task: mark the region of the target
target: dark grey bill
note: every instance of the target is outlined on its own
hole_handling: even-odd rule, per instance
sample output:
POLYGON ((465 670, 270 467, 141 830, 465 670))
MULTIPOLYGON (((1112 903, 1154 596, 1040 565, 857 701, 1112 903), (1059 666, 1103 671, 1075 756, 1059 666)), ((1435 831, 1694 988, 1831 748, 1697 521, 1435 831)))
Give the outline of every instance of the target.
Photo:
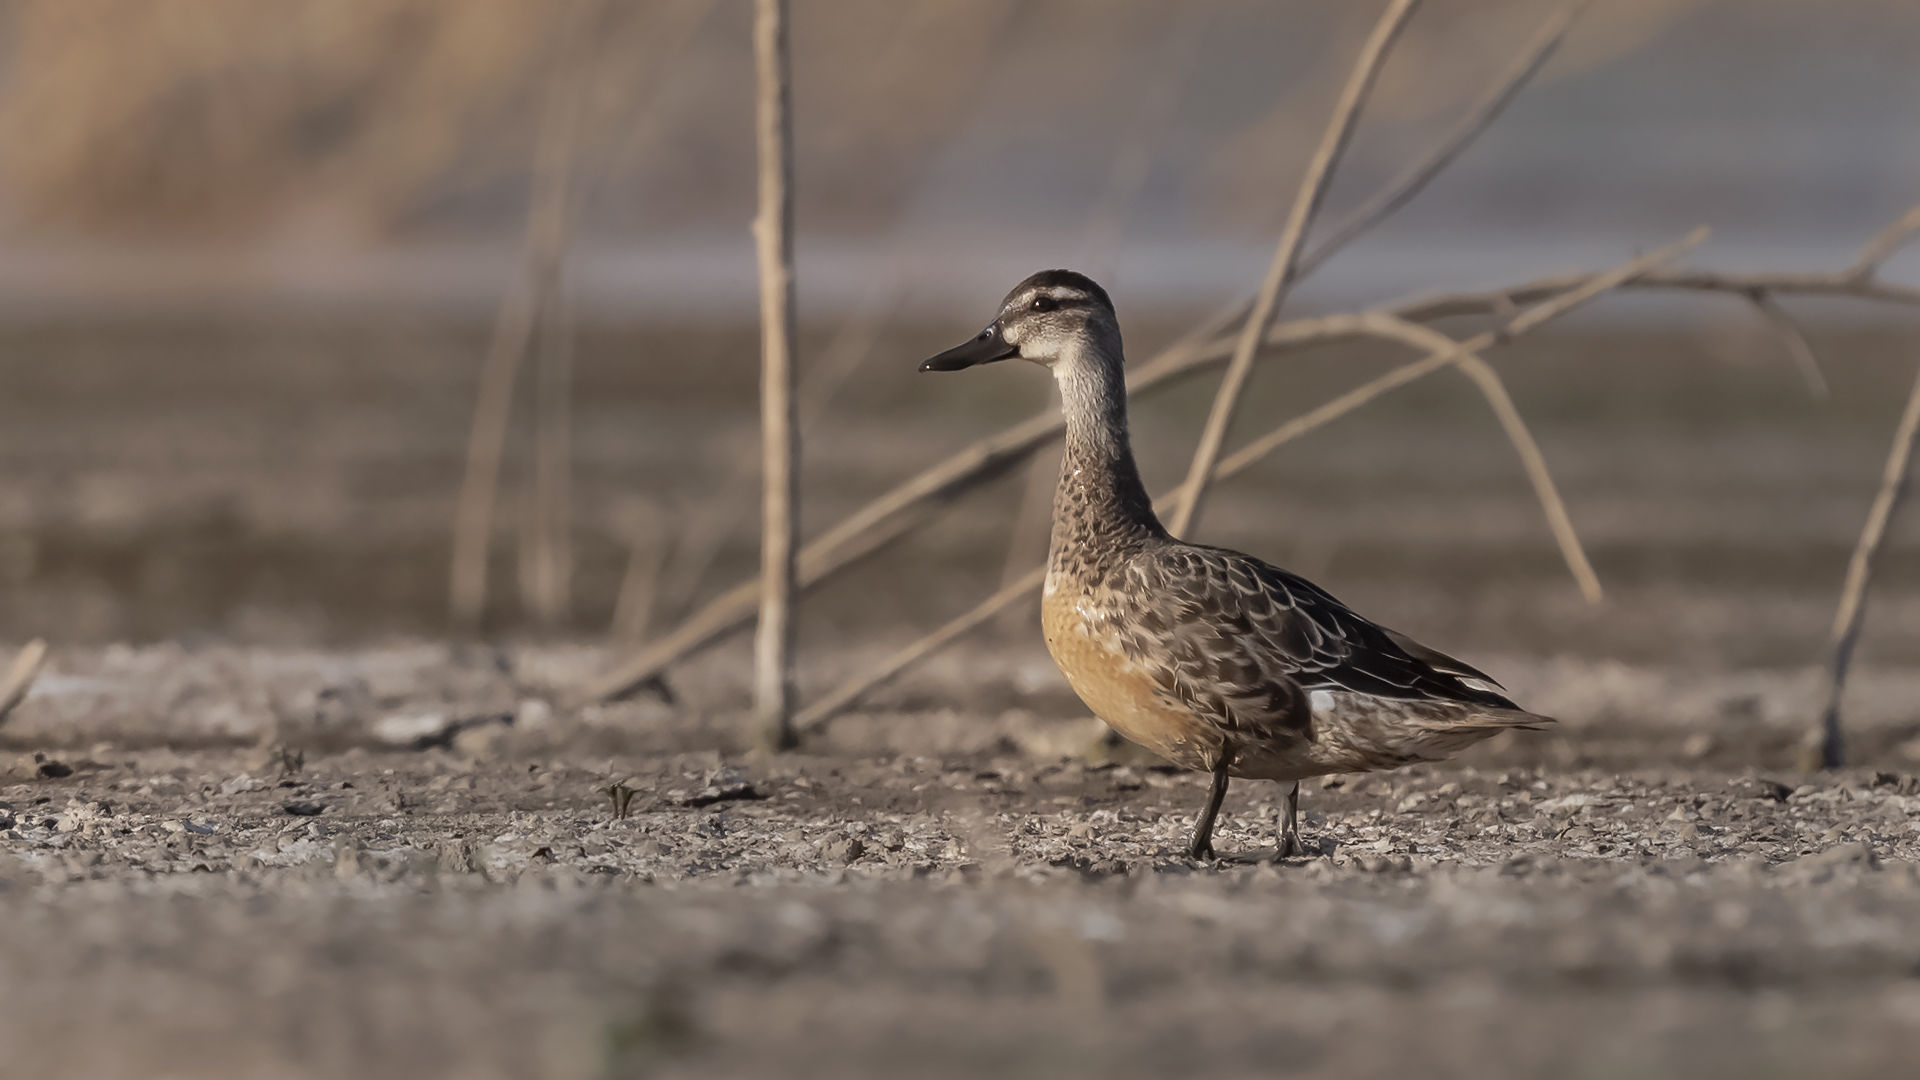
POLYGON ((996 326, 990 325, 978 335, 967 342, 938 354, 922 363, 918 370, 922 372, 959 370, 977 365, 1006 359, 1018 355, 1018 347, 1005 341, 996 326))

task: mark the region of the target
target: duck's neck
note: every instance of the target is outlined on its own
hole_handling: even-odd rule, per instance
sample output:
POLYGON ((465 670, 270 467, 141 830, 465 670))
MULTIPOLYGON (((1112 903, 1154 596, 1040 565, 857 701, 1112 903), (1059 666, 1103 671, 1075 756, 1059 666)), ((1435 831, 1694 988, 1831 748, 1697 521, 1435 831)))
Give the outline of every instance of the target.
POLYGON ((1056 493, 1049 565, 1056 570, 1098 571, 1105 568, 1109 556, 1124 553, 1146 539, 1165 535, 1141 480, 1130 448, 1124 375, 1119 344, 1089 340, 1055 362, 1054 373, 1061 391, 1066 430, 1061 479, 1056 493))

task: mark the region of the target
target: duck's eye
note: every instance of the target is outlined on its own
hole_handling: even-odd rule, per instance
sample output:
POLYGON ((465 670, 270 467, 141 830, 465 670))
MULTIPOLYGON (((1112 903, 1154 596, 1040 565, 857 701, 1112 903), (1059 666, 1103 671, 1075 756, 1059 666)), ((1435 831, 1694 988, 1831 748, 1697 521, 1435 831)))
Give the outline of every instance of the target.
POLYGON ((1030 306, 1031 310, 1035 312, 1049 312, 1055 310, 1058 306, 1058 301, 1053 297, 1046 295, 1035 296, 1030 306))

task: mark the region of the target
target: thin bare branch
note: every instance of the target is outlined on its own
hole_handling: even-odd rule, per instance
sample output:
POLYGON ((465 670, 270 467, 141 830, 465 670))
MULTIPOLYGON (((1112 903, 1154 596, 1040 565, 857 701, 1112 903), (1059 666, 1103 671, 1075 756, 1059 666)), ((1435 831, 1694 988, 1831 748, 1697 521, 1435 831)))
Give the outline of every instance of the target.
POLYGON ((1840 710, 1846 676, 1863 622, 1867 589, 1872 575, 1873 560, 1891 518, 1905 495, 1916 433, 1920 433, 1920 377, 1917 378, 1895 432, 1879 488, 1850 561, 1833 627, 1834 655, 1829 702, 1821 723, 1821 765, 1835 769, 1843 763, 1840 710))
POLYGON ((1585 600, 1598 604, 1603 597, 1601 585, 1586 555, 1543 456, 1497 372, 1476 351, 1455 345, 1449 337, 1429 328, 1395 318, 1392 331, 1407 343, 1428 349, 1434 355, 1454 354, 1454 364, 1475 383, 1496 415, 1525 468, 1558 546, 1585 600))
POLYGON ((1044 582, 1047 567, 1041 565, 1026 572, 1008 583, 968 612, 890 656, 874 668, 846 681, 822 698, 800 712, 795 719, 795 730, 804 734, 838 715, 874 689, 991 619, 1002 611, 1031 596, 1044 582))
POLYGON ((1303 178, 1268 271, 1220 385, 1189 468, 1185 493, 1167 525, 1174 536, 1188 536, 1201 514, 1209 481, 1252 370, 1254 358, 1296 275, 1297 264, 1309 229, 1388 53, 1420 0, 1391 0, 1360 53, 1303 178))
POLYGON ((631 501, 621 533, 626 534, 629 548, 628 563, 616 601, 610 627, 612 638, 633 645, 644 640, 658 605, 662 574, 667 562, 668 546, 660 507, 651 500, 640 498, 631 501))
POLYGON ((450 620, 457 631, 476 631, 486 604, 488 565, 500 472, 518 373, 539 317, 548 310, 564 258, 571 219, 572 167, 584 70, 576 53, 590 12, 587 3, 575 2, 566 8, 535 151, 533 187, 523 245, 521 276, 503 298, 485 360, 468 444, 465 471, 456 509, 449 587, 450 620))
POLYGON ((1874 236, 1863 248, 1855 263, 1843 276, 1853 280, 1868 280, 1875 276, 1883 263, 1909 241, 1920 228, 1920 205, 1916 205, 1899 219, 1874 236))
POLYGON ((30 691, 46 655, 47 647, 45 640, 36 638, 29 642, 16 656, 0 685, 0 725, 4 723, 11 713, 25 698, 30 691))
POLYGON ((1817 401, 1826 399, 1830 392, 1822 367, 1803 331, 1787 311, 1765 290, 1756 290, 1748 294, 1752 305, 1778 336, 1807 386, 1809 392, 1817 401))
POLYGON ((791 85, 787 0, 756 0, 754 35, 758 93, 756 113, 759 171, 759 209, 754 224, 759 266, 762 345, 761 416, 763 490, 759 622, 755 645, 755 716, 762 743, 776 749, 793 745, 792 613, 798 540, 798 473, 799 443, 793 365, 796 325, 793 262, 793 175, 791 85))
POLYGON ((539 624, 550 629, 562 626, 570 619, 572 586, 572 401, 574 325, 572 298, 567 291, 562 255, 556 251, 553 265, 546 270, 539 339, 533 370, 534 465, 524 528, 521 586, 524 605, 539 624))
POLYGON ((482 372, 467 449, 465 471, 456 509, 450 587, 450 620, 457 631, 472 633, 478 626, 486 603, 488 560, 500 471, 512 405, 513 388, 534 327, 535 297, 530 283, 522 281, 508 293, 499 310, 482 372))
POLYGON ((1549 60, 1578 17, 1593 0, 1570 0, 1547 22, 1488 94, 1476 103, 1424 159, 1417 162, 1332 228, 1330 235, 1301 259, 1295 277, 1304 279, 1341 250, 1402 208, 1465 151, 1503 112, 1549 60))
MULTIPOLYGON (((1628 290, 1693 291, 1728 294, 1744 298, 1757 290, 1768 294, 1842 297, 1920 307, 1920 288, 1890 284, 1874 279, 1852 279, 1842 274, 1723 274, 1704 271, 1667 271, 1653 270, 1621 283, 1620 288, 1628 290)), ((1590 275, 1579 274, 1541 279, 1507 289, 1443 295, 1409 302, 1396 309, 1396 314, 1410 321, 1425 323, 1444 318, 1477 315, 1499 315, 1515 307, 1537 303, 1590 281, 1590 275)))

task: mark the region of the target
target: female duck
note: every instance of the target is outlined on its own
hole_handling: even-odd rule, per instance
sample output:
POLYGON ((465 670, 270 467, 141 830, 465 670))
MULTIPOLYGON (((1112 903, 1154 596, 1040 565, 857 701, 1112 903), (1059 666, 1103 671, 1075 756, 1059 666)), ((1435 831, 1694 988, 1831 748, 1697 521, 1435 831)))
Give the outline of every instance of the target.
POLYGON ((1359 616, 1312 583, 1243 553, 1173 539, 1157 519, 1130 452, 1121 337, 1111 302, 1102 287, 1077 272, 1052 270, 1033 275, 1008 294, 994 320, 974 339, 923 362, 921 371, 948 371, 1015 357, 1049 366, 1060 386, 1066 423, 1065 453, 1055 503, 1041 618, 1049 651, 1075 691, 1094 713, 1123 736, 1175 764, 1213 774, 1210 795, 1189 849, 1193 858, 1210 857, 1213 825, 1231 776, 1290 782, 1279 855, 1301 854, 1297 823, 1299 779, 1323 774, 1364 772, 1437 759, 1502 731, 1552 722, 1518 708, 1484 673, 1359 616))

